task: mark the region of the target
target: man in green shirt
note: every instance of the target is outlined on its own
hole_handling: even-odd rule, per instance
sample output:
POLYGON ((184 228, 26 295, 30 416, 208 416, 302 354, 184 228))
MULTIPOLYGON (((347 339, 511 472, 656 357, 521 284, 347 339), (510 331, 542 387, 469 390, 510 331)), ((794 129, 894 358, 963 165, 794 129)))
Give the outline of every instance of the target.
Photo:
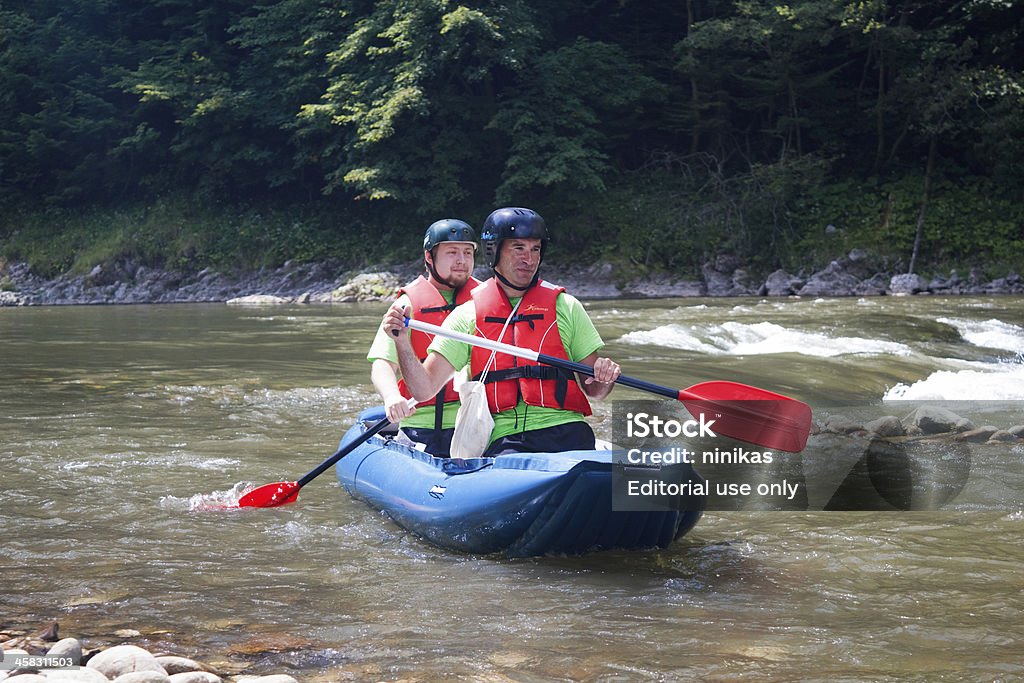
MULTIPOLYGON (((480 282, 472 277, 477 244, 475 231, 466 222, 456 219, 444 219, 431 224, 425 232, 423 245, 426 273, 401 289, 395 305, 402 307, 410 317, 439 326, 457 304, 469 301, 470 293, 480 282)), ((442 457, 449 453, 460 397, 450 382, 442 385, 429 397, 410 408, 408 400, 412 395, 399 375, 398 356, 395 345, 395 338, 380 328, 377 333, 367 356, 371 363, 371 380, 383 400, 387 417, 393 422, 399 423, 403 432, 412 440, 424 444, 427 452, 442 457)), ((432 335, 414 331, 409 340, 417 357, 425 358, 432 335)))
POLYGON ((442 325, 447 329, 480 336, 586 364, 594 369, 594 377, 586 377, 581 384, 574 373, 499 354, 439 336, 429 345, 426 360, 421 363, 410 342, 401 305, 393 305, 385 315, 381 329, 394 337, 400 368, 412 392, 417 398, 431 394, 458 370, 468 366, 472 377, 485 382, 488 405, 496 423, 485 456, 509 452, 550 452, 594 449, 594 433, 584 418, 591 413, 588 399, 601 399, 609 394, 621 370, 615 362, 596 353, 604 344, 582 304, 562 288, 539 279, 539 268, 548 234, 543 219, 530 209, 510 207, 493 211, 485 223, 481 235, 487 261, 494 270, 494 277, 473 290, 472 300, 457 307, 442 325))

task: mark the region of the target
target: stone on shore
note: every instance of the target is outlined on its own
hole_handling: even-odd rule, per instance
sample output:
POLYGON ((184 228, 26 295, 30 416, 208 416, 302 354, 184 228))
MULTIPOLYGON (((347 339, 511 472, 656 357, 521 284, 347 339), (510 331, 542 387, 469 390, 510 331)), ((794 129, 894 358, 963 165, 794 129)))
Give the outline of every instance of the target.
POLYGON ((363 273, 356 276, 342 286, 332 291, 330 296, 332 301, 355 301, 382 300, 394 297, 397 291, 403 284, 393 272, 379 272, 363 273))
MULTIPOLYGON (((615 298, 621 296, 622 292, 616 283, 617 277, 616 269, 609 263, 599 263, 583 268, 571 268, 561 269, 559 273, 550 275, 555 284, 566 287, 569 292, 579 298, 615 298)), ((489 269, 479 267, 473 275, 479 279, 485 280, 491 276, 489 269)))
POLYGON ((743 265, 740 259, 730 255, 721 255, 702 265, 702 273, 706 290, 708 296, 724 296, 731 297, 756 295, 760 287, 760 283, 755 283, 743 265))
POLYGON ((109 683, 111 680, 98 671, 87 667, 83 667, 79 669, 53 670, 46 671, 47 679, 51 683, 57 681, 65 683, 109 683))
POLYGON ((173 675, 188 672, 204 671, 205 667, 201 664, 189 658, 171 655, 160 655, 155 657, 156 661, 160 664, 169 675, 173 675))
MULTIPOLYGON (((0 631, 0 644, 5 655, 30 655, 68 658, 84 664, 80 667, 38 670, 28 667, 14 671, 0 670, 0 683, 237 683, 242 680, 263 683, 298 683, 292 676, 284 674, 262 675, 238 675, 247 668, 247 664, 234 661, 209 665, 184 656, 162 653, 156 655, 137 645, 122 644, 103 649, 85 648, 82 642, 75 638, 65 638, 58 641, 57 623, 55 622, 43 632, 29 635, 23 632, 0 631)), ((114 633, 138 638, 142 633, 132 629, 124 629, 114 633)))
POLYGON ((135 671, 120 675, 113 679, 113 683, 170 683, 170 678, 166 673, 155 671, 135 671))
POLYGON ((196 670, 173 674, 169 678, 170 683, 222 683, 222 679, 218 676, 212 673, 205 671, 196 670))
POLYGON ((993 433, 992 433, 986 443, 991 444, 1011 443, 1017 441, 1018 437, 1007 430, 998 429, 993 433))
POLYGON ((232 305, 244 305, 255 306, 278 305, 291 303, 293 299, 270 295, 249 295, 230 299, 225 304, 232 305))
POLYGON ((81 660, 82 656, 82 645, 76 638, 68 637, 57 642, 45 653, 49 657, 62 657, 69 658, 77 662, 81 660))
POLYGON ((100 672, 112 680, 124 674, 136 672, 157 672, 166 677, 167 673, 152 654, 142 648, 132 645, 121 645, 112 647, 97 654, 88 661, 87 666, 100 672))
POLYGON ((793 275, 781 269, 778 269, 769 275, 765 282, 763 289, 759 294, 763 296, 779 297, 786 296, 792 296, 804 286, 805 282, 803 279, 793 275))
POLYGON ((839 415, 827 417, 824 427, 824 430, 831 433, 840 434, 854 434, 865 431, 865 427, 845 416, 839 415))
POLYGON ((929 289, 928 283, 920 276, 915 274, 900 274, 893 276, 890 280, 889 287, 892 294, 897 295, 911 295, 920 293, 929 289))
POLYGON ((905 434, 904 426, 898 418, 894 416, 884 416, 864 424, 866 430, 880 437, 899 437, 905 434))
POLYGON ((961 432, 957 435, 960 440, 976 443, 984 443, 990 441, 996 433, 1000 431, 996 426, 990 425, 978 427, 961 432))
POLYGON ((852 294, 861 280, 845 270, 843 263, 837 260, 832 262, 824 269, 811 275, 805 285, 796 293, 802 296, 824 297, 835 296, 848 296, 852 294))
POLYGON ((923 434, 940 434, 952 432, 965 432, 974 428, 974 424, 969 420, 945 408, 934 406, 922 406, 904 418, 902 422, 905 427, 913 426, 919 428, 923 434))
MULTIPOLYGON (((390 300, 399 286, 412 280, 424 270, 418 257, 408 262, 367 267, 361 272, 345 271, 339 262, 307 263, 287 262, 276 268, 264 268, 251 272, 217 272, 209 268, 196 272, 157 269, 126 259, 94 267, 88 274, 64 273, 53 278, 37 276, 25 262, 0 262, 0 306, 83 304, 124 304, 224 302, 269 305, 284 303, 337 303, 390 300)), ((646 272, 636 277, 631 268, 602 261, 584 266, 544 264, 541 276, 564 287, 579 298, 734 296, 794 296, 833 297, 925 294, 970 295, 1024 294, 1024 278, 1011 270, 1006 276, 987 282, 976 268, 964 279, 953 270, 949 277, 933 276, 930 281, 914 274, 892 274, 885 261, 867 250, 855 249, 815 271, 792 274, 779 269, 764 278, 751 272, 750 265, 727 253, 712 257, 702 265, 700 273, 646 272)), ((474 275, 485 280, 492 275, 489 267, 478 266, 474 275)))

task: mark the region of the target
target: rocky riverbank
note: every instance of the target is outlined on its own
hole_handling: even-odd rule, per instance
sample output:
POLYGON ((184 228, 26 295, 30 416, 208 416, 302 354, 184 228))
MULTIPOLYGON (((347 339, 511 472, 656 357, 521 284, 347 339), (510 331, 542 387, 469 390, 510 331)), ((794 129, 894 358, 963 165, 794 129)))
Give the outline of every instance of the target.
MULTIPOLYGON (((278 268, 246 273, 227 273, 206 269, 194 272, 150 268, 130 261, 97 266, 86 275, 64 274, 52 279, 35 275, 25 263, 0 263, 0 307, 78 304, 129 304, 218 302, 263 304, 286 303, 340 303, 389 299, 397 287, 415 277, 422 270, 419 260, 407 263, 350 270, 337 263, 286 263, 278 268)), ((1014 272, 994 280, 985 279, 976 268, 964 276, 953 270, 949 275, 927 279, 915 274, 897 274, 880 269, 866 252, 856 250, 811 273, 791 273, 778 269, 762 281, 733 257, 721 256, 703 265, 701 280, 688 280, 665 275, 631 278, 608 262, 584 268, 559 268, 555 263, 543 268, 550 278, 581 298, 786 296, 829 297, 899 295, 989 295, 1024 294, 1024 278, 1014 272)), ((489 277, 487 270, 478 269, 477 277, 489 277)))
POLYGON ((795 510, 847 510, 852 511, 939 510, 956 501, 963 510, 980 506, 1013 511, 1019 506, 1019 492, 989 485, 991 466, 1012 467, 1020 458, 1015 454, 1024 438, 1024 424, 987 424, 992 415, 977 411, 974 416, 987 422, 978 425, 969 417, 939 405, 924 403, 902 417, 890 414, 866 421, 824 409, 819 409, 808 447, 811 457, 801 457, 793 474, 803 480, 806 501, 797 499, 795 510), (966 500, 959 499, 966 491, 966 500))
POLYGON ((163 651, 152 651, 129 642, 143 637, 137 631, 123 631, 113 634, 116 644, 91 646, 75 637, 59 638, 59 625, 55 622, 33 636, 24 631, 0 630, 0 680, 4 683, 298 683, 297 679, 287 674, 257 675, 246 674, 247 664, 235 660, 205 662, 163 651))
POLYGON ((907 439, 933 439, 939 442, 963 442, 992 445, 1018 442, 1024 438, 1024 424, 1009 425, 1001 428, 993 425, 977 425, 970 419, 941 406, 924 405, 914 409, 911 413, 902 418, 894 415, 887 415, 865 423, 854 420, 842 415, 830 415, 820 423, 812 424, 811 434, 833 434, 846 436, 890 439, 898 442, 907 439))

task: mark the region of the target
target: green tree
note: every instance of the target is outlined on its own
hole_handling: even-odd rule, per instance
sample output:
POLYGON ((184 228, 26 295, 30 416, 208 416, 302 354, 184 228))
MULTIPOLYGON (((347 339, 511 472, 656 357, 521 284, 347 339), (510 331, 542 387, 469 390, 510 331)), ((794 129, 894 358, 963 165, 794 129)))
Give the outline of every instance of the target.
POLYGON ((618 46, 578 38, 573 44, 542 55, 498 99, 498 111, 489 126, 501 133, 509 150, 501 183, 495 196, 499 202, 510 202, 517 193, 535 188, 601 191, 605 189, 604 179, 612 168, 610 161, 611 140, 626 133, 635 124, 637 111, 645 104, 655 103, 660 87, 618 46))
POLYGON ((351 31, 329 55, 329 83, 320 100, 301 108, 299 134, 319 142, 326 173, 325 192, 346 189, 358 199, 393 199, 427 212, 443 210, 465 199, 486 174, 488 137, 482 130, 493 114, 494 94, 501 80, 523 69, 537 39, 531 14, 524 3, 464 5, 426 0, 404 0, 394 3, 376 3, 356 20, 351 31))
POLYGON ((0 10, 0 153, 0 202, 27 196, 42 197, 51 202, 83 202, 121 192, 133 181, 130 160, 117 159, 108 153, 134 126, 122 114, 127 100, 116 86, 116 69, 135 60, 131 45, 119 39, 123 24, 115 2, 68 2, 45 0, 37 2, 6 2, 0 10))
POLYGON ((268 161, 259 148, 264 135, 272 133, 254 124, 246 89, 237 87, 236 81, 246 55, 231 39, 231 27, 254 8, 251 3, 238 0, 217 0, 197 6, 189 0, 160 0, 140 10, 139 23, 147 32, 138 37, 145 56, 134 70, 122 72, 121 88, 136 97, 141 131, 153 134, 128 138, 122 142, 122 150, 144 155, 160 164, 153 170, 155 183, 161 186, 197 188, 208 193, 219 193, 261 185, 253 179, 264 179, 259 167, 268 161))
POLYGON ((250 129, 257 132, 246 139, 245 169, 262 185, 272 188, 289 188, 302 192, 307 199, 320 193, 324 171, 321 159, 326 142, 301 123, 299 113, 303 106, 316 100, 328 85, 327 56, 353 28, 352 11, 332 0, 283 0, 259 4, 252 15, 240 18, 230 29, 232 43, 245 51, 246 58, 238 65, 232 97, 240 106, 237 113, 249 122, 250 129))
POLYGON ((831 147, 832 119, 846 100, 839 75, 849 56, 837 46, 841 36, 838 6, 830 0, 805 0, 782 5, 737 1, 731 11, 693 23, 688 34, 676 46, 679 70, 693 82, 692 89, 703 93, 702 114, 698 123, 705 150, 727 159, 738 156, 748 164, 775 161, 831 147))

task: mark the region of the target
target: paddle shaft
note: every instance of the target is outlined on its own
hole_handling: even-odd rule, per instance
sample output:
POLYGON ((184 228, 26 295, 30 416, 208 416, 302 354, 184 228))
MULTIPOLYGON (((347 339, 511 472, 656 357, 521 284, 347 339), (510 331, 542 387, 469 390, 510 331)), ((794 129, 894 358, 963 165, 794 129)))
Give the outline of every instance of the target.
POLYGON ((355 440, 337 451, 319 465, 296 482, 298 488, 301 488, 335 464, 357 447, 388 426, 392 422, 386 417, 376 423, 355 440))
MULTIPOLYGON (((348 454, 358 446, 365 442, 388 426, 392 422, 386 417, 376 423, 351 443, 342 448, 296 482, 299 489, 300 488, 311 481, 348 454)), ((410 408, 417 406, 417 401, 413 398, 407 398, 405 404, 410 408)))
MULTIPOLYGON (((285 481, 268 484, 255 488, 241 497, 238 502, 238 507, 256 507, 263 508, 284 505, 295 501, 300 489, 391 423, 390 419, 386 417, 373 425, 352 442, 337 451, 319 465, 296 482, 289 482, 285 481)), ((411 408, 416 405, 416 401, 410 398, 406 400, 406 405, 411 408)))
MULTIPOLYGON (((680 390, 620 375, 615 383, 682 402, 693 416, 710 414, 716 422, 716 433, 778 450, 798 452, 805 448, 811 425, 811 413, 809 405, 780 394, 733 382, 719 381, 705 382, 680 390)), ((406 325, 423 332, 449 338, 475 346, 594 377, 594 370, 590 366, 477 336, 463 333, 407 318, 406 325)))
MULTIPOLYGON (((445 329, 433 324, 406 318, 407 327, 431 334, 438 335, 479 347, 560 368, 590 376, 594 376, 593 368, 585 364, 555 357, 546 354, 473 335, 445 329)), ((700 400, 701 396, 691 395, 686 391, 662 386, 620 374, 615 383, 677 400, 686 398, 700 400)))

